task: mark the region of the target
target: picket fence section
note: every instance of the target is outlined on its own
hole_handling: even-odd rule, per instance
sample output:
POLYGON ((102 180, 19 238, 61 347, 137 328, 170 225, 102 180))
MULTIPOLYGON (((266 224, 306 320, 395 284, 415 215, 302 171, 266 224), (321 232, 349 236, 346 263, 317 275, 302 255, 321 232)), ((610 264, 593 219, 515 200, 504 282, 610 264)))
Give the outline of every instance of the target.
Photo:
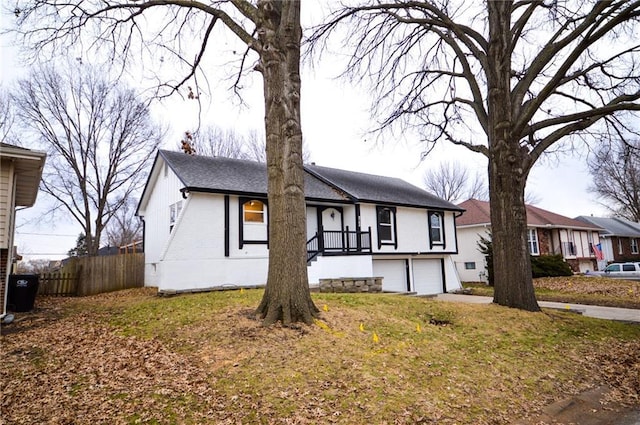
POLYGON ((58 296, 75 296, 77 292, 78 280, 76 275, 66 272, 51 272, 49 273, 44 273, 39 276, 39 281, 38 294, 58 296))
POLYGON ((59 272, 44 274, 40 276, 39 294, 65 296, 85 296, 124 289, 144 287, 144 253, 131 253, 121 255, 72 258, 59 272))

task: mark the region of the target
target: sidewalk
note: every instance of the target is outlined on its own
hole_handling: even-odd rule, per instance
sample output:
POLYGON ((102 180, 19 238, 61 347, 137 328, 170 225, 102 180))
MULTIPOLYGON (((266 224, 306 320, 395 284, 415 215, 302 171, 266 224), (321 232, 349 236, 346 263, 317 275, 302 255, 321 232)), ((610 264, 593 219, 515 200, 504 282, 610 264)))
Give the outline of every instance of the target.
MULTIPOLYGON (((640 323, 640 310, 632 309, 599 306, 578 304, 573 304, 554 302, 538 301, 540 308, 547 308, 571 311, 580 313, 585 316, 603 319, 629 322, 640 323)), ((437 300, 456 302, 482 304, 489 304, 493 301, 492 297, 445 293, 446 294, 439 294, 434 298, 437 300)))

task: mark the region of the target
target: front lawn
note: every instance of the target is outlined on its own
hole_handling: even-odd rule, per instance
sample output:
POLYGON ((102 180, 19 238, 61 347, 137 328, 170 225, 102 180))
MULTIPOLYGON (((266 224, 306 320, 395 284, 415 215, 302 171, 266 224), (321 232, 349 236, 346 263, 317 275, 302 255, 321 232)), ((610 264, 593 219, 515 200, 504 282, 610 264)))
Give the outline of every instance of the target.
POLYGON ((1 345, 2 419, 8 424, 308 424, 329 423, 352 424, 499 424, 534 415, 551 402, 605 383, 613 388, 609 401, 639 405, 640 326, 588 318, 562 311, 530 313, 497 306, 446 303, 418 297, 375 294, 312 294, 323 318, 313 326, 263 328, 249 317, 263 294, 260 290, 216 292, 162 298, 145 289, 74 299, 39 298, 34 313, 18 315, 16 322, 2 328, 1 345))
MULTIPOLYGON (((618 279, 613 279, 602 277, 589 277, 576 275, 568 277, 538 278, 533 280, 537 299, 541 301, 550 301, 571 303, 601 305, 605 306, 640 309, 640 282, 618 279)), ((473 295, 493 296, 493 288, 483 283, 471 282, 463 283, 464 288, 470 290, 473 295)))

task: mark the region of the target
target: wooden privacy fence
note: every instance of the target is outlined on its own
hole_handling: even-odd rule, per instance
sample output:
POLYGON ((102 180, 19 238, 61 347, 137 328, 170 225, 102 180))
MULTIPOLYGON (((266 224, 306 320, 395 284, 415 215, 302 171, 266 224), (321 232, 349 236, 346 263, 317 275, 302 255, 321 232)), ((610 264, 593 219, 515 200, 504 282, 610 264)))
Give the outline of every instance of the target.
POLYGON ((73 258, 58 272, 44 274, 40 276, 39 294, 53 295, 82 296, 91 295, 123 289, 135 288, 144 286, 144 254, 139 252, 134 254, 73 258))
POLYGON ((77 276, 74 274, 62 272, 53 272, 49 273, 44 273, 39 276, 39 281, 38 294, 61 296, 72 296, 76 295, 78 282, 77 276))

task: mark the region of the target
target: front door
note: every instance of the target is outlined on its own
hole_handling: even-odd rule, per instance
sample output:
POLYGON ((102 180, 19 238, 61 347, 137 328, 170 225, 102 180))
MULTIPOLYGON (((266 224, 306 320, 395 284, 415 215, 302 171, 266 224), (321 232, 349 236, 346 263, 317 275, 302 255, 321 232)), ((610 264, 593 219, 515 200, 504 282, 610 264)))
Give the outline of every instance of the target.
POLYGON ((324 244, 324 250, 342 250, 344 245, 342 230, 343 228, 343 221, 341 209, 330 207, 322 209, 320 216, 319 214, 320 220, 319 225, 322 230, 323 228, 324 244))

